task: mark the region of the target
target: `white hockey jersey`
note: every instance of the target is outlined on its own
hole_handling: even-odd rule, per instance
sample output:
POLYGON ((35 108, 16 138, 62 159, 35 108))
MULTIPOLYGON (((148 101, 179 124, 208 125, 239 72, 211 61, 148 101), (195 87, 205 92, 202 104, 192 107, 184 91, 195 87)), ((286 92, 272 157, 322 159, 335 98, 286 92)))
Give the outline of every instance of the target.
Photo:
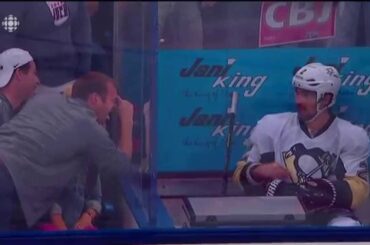
MULTIPOLYGON (((296 113, 280 113, 267 115, 258 122, 252 133, 250 138, 251 148, 247 154, 244 163, 265 163, 274 161, 284 166, 289 170, 291 177, 291 181, 296 183, 303 180, 308 177, 316 178, 320 178, 324 177, 330 180, 344 180, 348 182, 352 192, 352 206, 356 206, 362 202, 368 195, 368 186, 367 182, 368 176, 367 160, 369 156, 369 139, 366 132, 362 128, 335 116, 315 137, 311 137, 305 125, 299 121, 296 113)), ((246 181, 250 183, 255 183, 249 174, 246 181)))

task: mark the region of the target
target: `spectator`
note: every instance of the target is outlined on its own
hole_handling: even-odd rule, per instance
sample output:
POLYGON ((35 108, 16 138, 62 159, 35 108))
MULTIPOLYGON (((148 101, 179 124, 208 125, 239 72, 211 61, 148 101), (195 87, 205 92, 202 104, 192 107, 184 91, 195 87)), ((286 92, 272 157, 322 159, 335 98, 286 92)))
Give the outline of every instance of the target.
POLYGON ((213 7, 216 3, 216 1, 190 1, 186 2, 174 1, 162 1, 158 3, 159 27, 160 43, 160 47, 166 49, 170 48, 177 49, 203 49, 203 35, 204 37, 203 28, 202 15, 201 10, 207 9, 213 7))
POLYGON ((17 111, 18 111, 25 101, 33 95, 35 90, 39 84, 39 80, 37 75, 36 66, 29 52, 16 48, 12 48, 7 50, 6 50, 0 54, 0 125, 1 125, 10 120, 17 111))
MULTIPOLYGON (((22 106, 33 94, 39 84, 39 80, 37 76, 36 66, 29 52, 16 48, 11 48, 6 50, 0 54, 0 126, 7 122, 19 111, 22 106)), ((12 219, 12 225, 15 227, 24 227, 24 221, 20 206, 18 205, 11 214, 9 214, 12 219)))
POLYGON ((15 46, 29 51, 35 60, 38 68, 41 83, 40 92, 54 88, 51 90, 63 91, 63 85, 71 81, 90 70, 91 54, 91 30, 90 21, 86 9, 85 2, 62 2, 0 2, 0 19, 3 23, 4 28, 0 28, 0 51, 10 48, 15 46), (15 23, 15 25, 6 24, 8 23, 15 23))
MULTIPOLYGON (((54 204, 49 217, 47 214, 44 219, 44 223, 40 225, 40 228, 44 230, 55 230, 78 229, 95 229, 94 220, 101 214, 102 208, 102 202, 101 181, 96 169, 91 167, 83 172, 64 190, 58 203, 54 204), (84 175, 87 171, 87 176, 84 175)), ((122 100, 119 104, 118 113, 121 124, 121 133, 118 144, 119 147, 130 159, 132 154, 132 130, 133 124, 132 120, 133 116, 133 106, 127 101, 122 100)), ((71 88, 66 91, 65 95, 70 96, 74 93, 81 93, 77 91, 72 92, 72 85, 71 88)), ((76 85, 78 91, 85 88, 79 85, 79 79, 76 85)))
POLYGON ((61 95, 52 93, 48 94, 41 94, 32 98, 14 118, 0 128, 0 197, 2 201, 0 207, 0 230, 10 229, 10 214, 17 203, 21 205, 28 228, 34 226, 39 219, 49 211, 53 203, 58 201, 63 190, 78 175, 83 172, 88 163, 97 168, 100 175, 119 176, 120 180, 125 181, 129 170, 129 162, 125 154, 121 153, 110 139, 106 131, 100 124, 105 121, 118 99, 116 88, 110 77, 91 72, 81 78, 76 82, 84 88, 70 98, 66 98, 61 95))
POLYGON ((310 47, 314 48, 327 47, 339 47, 368 46, 370 41, 367 35, 369 32, 367 27, 369 22, 369 14, 367 2, 333 2, 329 1, 325 2, 314 2, 310 1, 294 2, 282 2, 254 1, 242 2, 220 2, 212 8, 205 9, 202 11, 204 35, 204 48, 210 49, 241 48, 260 48, 261 39, 275 40, 277 43, 270 43, 267 47, 310 47), (275 33, 274 35, 270 35, 263 31, 266 27, 265 20, 274 18, 274 16, 281 26, 273 28, 275 33), (307 17, 307 21, 303 21, 299 24, 291 25, 291 19, 298 15, 301 20, 307 17), (321 27, 326 25, 325 35, 320 34, 321 30, 311 28, 316 25, 321 27), (302 35, 297 35, 297 29, 300 33, 306 31, 306 38, 302 38, 302 35), (262 6, 270 5, 269 11, 263 11, 262 6), (280 37, 293 37, 288 40, 280 40, 280 37), (329 29, 332 31, 331 36, 326 33, 329 29), (308 19, 312 14, 312 20, 308 19))

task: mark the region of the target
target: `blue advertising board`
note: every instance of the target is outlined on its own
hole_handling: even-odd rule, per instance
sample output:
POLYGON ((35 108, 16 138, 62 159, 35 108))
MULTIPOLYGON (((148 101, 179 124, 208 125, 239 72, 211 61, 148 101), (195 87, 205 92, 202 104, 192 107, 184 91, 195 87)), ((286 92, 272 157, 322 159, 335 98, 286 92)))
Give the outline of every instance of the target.
POLYGON ((222 171, 225 163, 225 141, 228 130, 228 118, 227 109, 231 103, 231 92, 238 92, 238 100, 234 130, 234 141, 232 153, 230 170, 234 169, 237 161, 248 149, 248 137, 259 119, 268 113, 276 113, 295 110, 294 97, 291 81, 295 70, 307 63, 310 59, 322 63, 337 66, 341 65, 342 87, 334 110, 339 116, 363 127, 368 131, 370 122, 370 115, 367 108, 370 103, 370 48, 364 48, 294 48, 290 49, 273 48, 269 49, 237 50, 163 50, 159 52, 156 106, 155 140, 156 148, 155 156, 158 172, 222 171))

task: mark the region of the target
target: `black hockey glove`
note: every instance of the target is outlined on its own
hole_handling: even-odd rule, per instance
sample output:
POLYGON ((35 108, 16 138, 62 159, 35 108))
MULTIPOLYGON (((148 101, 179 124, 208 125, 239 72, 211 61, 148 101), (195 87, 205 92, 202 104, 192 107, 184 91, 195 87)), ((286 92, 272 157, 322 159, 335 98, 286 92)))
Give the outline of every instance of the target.
POLYGON ((297 185, 293 183, 288 183, 283 181, 279 179, 275 179, 267 185, 266 192, 266 196, 297 196, 300 187, 297 185))
POLYGON ((308 211, 321 209, 328 208, 332 207, 335 203, 337 198, 337 194, 336 189, 333 183, 327 179, 321 178, 323 179, 310 179, 304 184, 300 185, 298 193, 298 197, 308 211))
POLYGON ((277 179, 267 185, 266 192, 266 196, 297 196, 307 211, 322 209, 332 207, 336 201, 336 191, 335 187, 332 182, 326 179, 309 179, 306 183, 299 185, 292 183, 287 183, 281 180, 277 179))

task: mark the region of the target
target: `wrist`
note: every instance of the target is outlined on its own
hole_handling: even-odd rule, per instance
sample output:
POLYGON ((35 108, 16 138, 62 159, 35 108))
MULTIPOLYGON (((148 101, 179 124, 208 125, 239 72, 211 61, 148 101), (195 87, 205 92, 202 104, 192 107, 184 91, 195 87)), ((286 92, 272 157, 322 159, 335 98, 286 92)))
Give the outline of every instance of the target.
POLYGON ((258 171, 258 168, 259 170, 261 164, 257 163, 253 163, 249 165, 246 170, 246 177, 249 183, 254 184, 254 185, 261 184, 262 180, 263 179, 259 178, 258 172, 256 174, 256 170, 258 171))
POLYGON ((249 172, 252 179, 256 182, 260 183, 264 181, 266 179, 264 178, 263 177, 263 165, 261 164, 255 164, 251 166, 249 172))

